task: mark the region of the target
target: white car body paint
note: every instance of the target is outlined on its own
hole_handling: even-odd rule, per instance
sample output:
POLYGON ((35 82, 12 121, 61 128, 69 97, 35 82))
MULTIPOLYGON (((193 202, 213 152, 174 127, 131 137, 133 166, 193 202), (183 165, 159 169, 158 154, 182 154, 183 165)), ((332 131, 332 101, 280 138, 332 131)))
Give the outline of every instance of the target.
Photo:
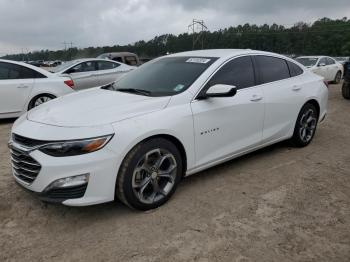
POLYGON ((344 69, 343 65, 334 59, 330 57, 324 56, 303 56, 297 58, 313 58, 317 59, 317 61, 313 66, 309 66, 306 68, 312 72, 323 77, 326 81, 330 82, 335 80, 335 77, 338 72, 341 72, 341 77, 342 77, 344 73, 344 69), (327 61, 331 61, 331 64, 327 63, 327 61), (325 65, 323 65, 324 60, 325 61, 325 65))
POLYGON ((37 193, 43 192, 54 180, 89 173, 90 178, 84 198, 64 200, 63 205, 78 206, 97 204, 114 200, 117 175, 122 161, 130 150, 140 142, 152 136, 165 135, 174 137, 182 144, 185 150, 187 166, 186 174, 190 175, 233 158, 285 139, 291 138, 300 109, 308 101, 315 100, 320 107, 319 121, 323 120, 327 112, 328 90, 322 79, 287 57, 271 53, 249 50, 203 50, 174 54, 169 57, 183 56, 188 57, 219 57, 216 61, 203 72, 187 90, 174 96, 160 97, 150 97, 111 91, 97 88, 66 96, 43 105, 18 119, 12 129, 12 133, 32 139, 49 141, 81 139, 114 134, 110 142, 101 150, 83 155, 68 157, 53 157, 36 150, 30 152, 30 156, 40 163, 42 168, 34 182, 28 185, 15 176, 16 180, 26 188, 37 193), (254 56, 256 55, 271 56, 284 59, 300 66, 303 70, 302 74, 286 79, 239 90, 233 98, 211 98, 203 100, 196 99, 197 95, 213 74, 227 62, 241 56, 254 56))
POLYGON ((43 94, 49 94, 55 97, 59 97, 73 92, 75 91, 64 83, 65 80, 70 80, 70 77, 61 77, 34 66, 19 62, 4 60, 0 59, 0 63, 17 65, 37 72, 46 77, 44 78, 14 79, 0 79, 0 118, 6 118, 17 117, 27 111, 30 101, 37 96, 43 94))

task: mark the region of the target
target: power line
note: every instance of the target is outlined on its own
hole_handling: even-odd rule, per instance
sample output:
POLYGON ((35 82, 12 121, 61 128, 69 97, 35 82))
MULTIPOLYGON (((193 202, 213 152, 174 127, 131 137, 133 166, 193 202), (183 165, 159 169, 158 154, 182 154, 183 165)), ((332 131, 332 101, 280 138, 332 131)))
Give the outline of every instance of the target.
POLYGON ((204 22, 204 20, 193 19, 191 24, 188 26, 188 30, 191 31, 192 31, 193 38, 192 45, 192 49, 195 49, 195 46, 197 42, 201 42, 201 48, 204 49, 204 37, 203 32, 208 31, 208 29, 204 22))

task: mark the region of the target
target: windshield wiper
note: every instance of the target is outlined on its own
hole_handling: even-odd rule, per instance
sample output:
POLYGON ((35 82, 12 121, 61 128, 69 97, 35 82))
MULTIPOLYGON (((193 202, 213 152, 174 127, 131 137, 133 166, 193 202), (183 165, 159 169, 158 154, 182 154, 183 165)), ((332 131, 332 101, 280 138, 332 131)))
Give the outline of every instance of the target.
POLYGON ((151 92, 147 90, 140 89, 128 88, 118 88, 116 89, 115 90, 115 91, 126 92, 131 93, 135 93, 144 95, 148 96, 151 95, 151 92))

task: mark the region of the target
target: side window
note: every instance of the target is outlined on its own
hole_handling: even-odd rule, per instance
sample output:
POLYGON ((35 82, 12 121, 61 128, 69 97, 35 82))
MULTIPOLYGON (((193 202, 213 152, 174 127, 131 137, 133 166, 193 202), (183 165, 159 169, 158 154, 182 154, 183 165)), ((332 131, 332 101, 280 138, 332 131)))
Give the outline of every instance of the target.
POLYGON ((286 79, 290 77, 289 69, 285 60, 283 59, 270 56, 255 56, 255 58, 260 78, 260 84, 286 79))
POLYGON ((120 64, 112 62, 104 61, 99 61, 97 62, 98 66, 98 70, 108 70, 116 68, 120 66, 120 64))
POLYGON ((132 66, 136 66, 137 64, 137 62, 136 57, 132 56, 126 56, 125 59, 125 63, 132 66))
POLYGON ((246 57, 241 57, 234 59, 226 64, 212 77, 207 86, 208 88, 216 84, 223 84, 236 86, 237 90, 253 86, 255 85, 254 71, 252 61, 250 56, 244 56, 246 57))
POLYGON ((47 77, 43 75, 36 71, 29 68, 23 66, 10 63, 8 63, 0 62, 0 79, 3 80, 8 79, 6 80, 13 79, 24 79, 41 78, 45 78, 47 77))
POLYGON ((288 61, 287 62, 289 69, 291 77, 297 76, 302 74, 303 72, 303 71, 299 66, 292 62, 288 61))
POLYGON ((17 65, 8 63, 0 63, 0 79, 4 80, 7 79, 20 79, 20 77, 21 67, 17 65))
POLYGON ((326 61, 327 61, 327 65, 331 65, 336 63, 335 62, 332 58, 328 58, 327 56, 326 61))
POLYGON ((79 64, 68 70, 70 74, 71 73, 76 73, 85 72, 96 71, 96 63, 92 61, 88 61, 90 62, 84 62, 79 64))
POLYGON ((327 61, 326 58, 321 58, 318 63, 318 66, 322 65, 320 64, 327 65, 327 61))
POLYGON ((114 61, 123 63, 123 61, 121 57, 114 57, 112 60, 114 61))

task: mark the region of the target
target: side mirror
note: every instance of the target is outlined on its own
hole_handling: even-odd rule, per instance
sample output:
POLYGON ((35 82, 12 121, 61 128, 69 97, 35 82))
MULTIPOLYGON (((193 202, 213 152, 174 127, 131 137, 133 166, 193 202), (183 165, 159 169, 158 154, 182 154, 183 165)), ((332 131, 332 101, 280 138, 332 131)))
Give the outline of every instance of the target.
POLYGON ((233 97, 237 92, 237 90, 235 86, 221 84, 217 84, 210 87, 207 91, 205 95, 205 97, 233 97))
POLYGON ((326 64, 324 63, 319 63, 318 66, 321 67, 326 66, 326 64))

